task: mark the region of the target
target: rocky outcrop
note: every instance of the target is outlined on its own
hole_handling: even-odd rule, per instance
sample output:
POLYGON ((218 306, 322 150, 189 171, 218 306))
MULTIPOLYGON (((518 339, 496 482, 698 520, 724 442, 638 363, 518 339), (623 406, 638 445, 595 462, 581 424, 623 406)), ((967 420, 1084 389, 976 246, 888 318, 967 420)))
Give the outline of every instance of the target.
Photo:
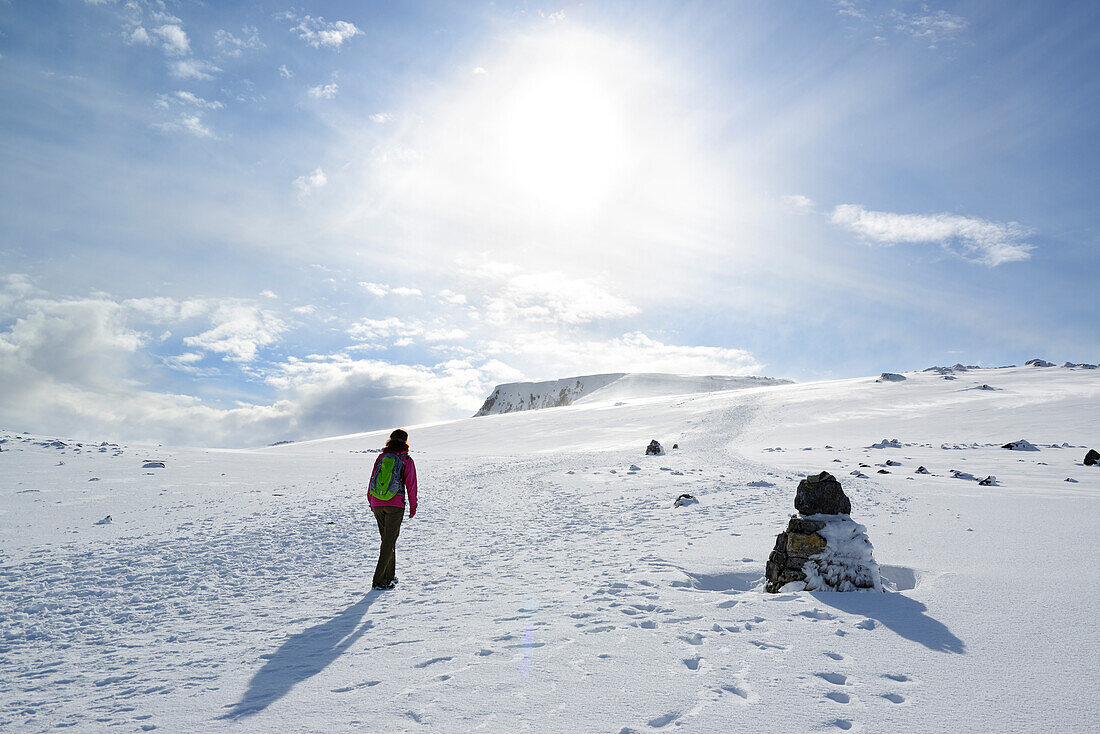
POLYGON ((655 455, 657 456, 664 455, 664 450, 660 443, 654 438, 645 449, 645 455, 655 455))
POLYGON ((825 472, 801 481, 796 494, 796 507, 800 513, 791 516, 786 529, 779 534, 766 566, 766 591, 773 594, 782 591, 882 591, 881 577, 865 527, 850 519, 850 502, 836 479, 825 472), (826 513, 823 509, 841 510, 826 513), (819 510, 808 513, 803 510, 819 510))
POLYGON ((678 496, 674 503, 674 507, 681 507, 696 504, 698 504, 698 499, 693 496, 693 495, 685 493, 678 496))
POLYGON ((907 378, 903 375, 895 373, 881 373, 880 378, 876 380, 877 383, 886 382, 896 382, 905 381, 907 378))
POLYGON ((1100 465, 1100 452, 1098 452, 1094 449, 1089 449, 1084 458, 1083 462, 1085 466, 1093 466, 1100 465))

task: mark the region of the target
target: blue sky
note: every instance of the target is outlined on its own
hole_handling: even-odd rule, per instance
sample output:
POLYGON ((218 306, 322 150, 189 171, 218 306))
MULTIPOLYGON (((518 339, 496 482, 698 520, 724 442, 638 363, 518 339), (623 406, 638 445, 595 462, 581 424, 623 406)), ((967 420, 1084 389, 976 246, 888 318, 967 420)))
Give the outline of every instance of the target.
POLYGON ((211 3, 147 0, 9 0, 0 11, 0 426, 62 435, 220 445, 258 444, 469 415, 497 382, 618 371, 762 374, 804 380, 867 375, 957 362, 996 366, 1034 358, 1095 362, 1100 359, 1098 257, 1100 5, 1081 3, 772 2, 488 3, 415 2, 211 3))

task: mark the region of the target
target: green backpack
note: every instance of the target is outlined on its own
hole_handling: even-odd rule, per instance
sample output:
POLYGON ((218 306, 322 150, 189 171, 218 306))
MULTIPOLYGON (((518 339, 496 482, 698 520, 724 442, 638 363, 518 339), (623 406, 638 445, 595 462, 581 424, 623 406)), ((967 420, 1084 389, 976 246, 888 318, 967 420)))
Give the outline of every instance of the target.
POLYGON ((403 477, 404 461, 398 454, 390 452, 384 452, 371 476, 368 489, 370 495, 382 501, 388 501, 398 494, 404 492, 404 482, 403 477))

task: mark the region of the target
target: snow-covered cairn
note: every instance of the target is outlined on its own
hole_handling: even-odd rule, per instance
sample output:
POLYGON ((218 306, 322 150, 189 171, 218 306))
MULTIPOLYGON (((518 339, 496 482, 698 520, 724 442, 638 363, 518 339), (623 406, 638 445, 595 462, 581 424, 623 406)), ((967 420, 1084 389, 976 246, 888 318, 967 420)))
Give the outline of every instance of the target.
POLYGON ((796 493, 795 504, 798 514, 792 515, 786 531, 779 534, 766 566, 766 591, 772 593, 783 591, 882 591, 879 567, 872 556, 873 548, 867 536, 865 527, 850 519, 851 504, 838 481, 826 471, 816 475, 801 480, 796 493))

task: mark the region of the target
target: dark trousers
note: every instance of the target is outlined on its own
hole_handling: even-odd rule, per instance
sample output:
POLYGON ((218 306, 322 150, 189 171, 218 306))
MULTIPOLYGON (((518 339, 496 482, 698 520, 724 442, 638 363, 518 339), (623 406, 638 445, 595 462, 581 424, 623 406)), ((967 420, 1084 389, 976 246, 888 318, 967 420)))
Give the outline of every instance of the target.
POLYGON ((379 556, 373 580, 373 586, 387 585, 395 579, 395 545, 398 538, 405 509, 401 507, 391 507, 382 506, 372 508, 377 521, 381 539, 379 556))

